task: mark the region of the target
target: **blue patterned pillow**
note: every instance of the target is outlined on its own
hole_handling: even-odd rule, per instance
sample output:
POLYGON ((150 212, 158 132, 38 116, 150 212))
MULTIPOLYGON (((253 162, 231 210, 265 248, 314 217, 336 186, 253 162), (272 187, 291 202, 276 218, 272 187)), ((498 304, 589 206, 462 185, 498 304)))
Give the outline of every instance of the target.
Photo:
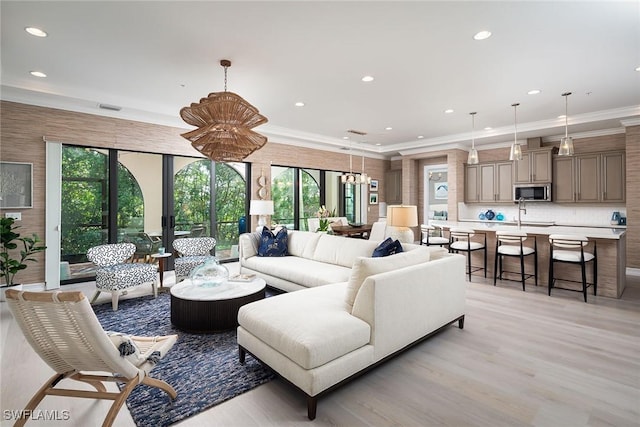
POLYGON ((288 231, 286 227, 282 227, 275 235, 266 227, 263 228, 258 249, 258 256, 267 257, 273 257, 288 256, 288 231))
POLYGON ((373 252, 372 257, 383 257, 403 252, 402 244, 397 240, 394 241, 389 237, 378 246, 373 252))

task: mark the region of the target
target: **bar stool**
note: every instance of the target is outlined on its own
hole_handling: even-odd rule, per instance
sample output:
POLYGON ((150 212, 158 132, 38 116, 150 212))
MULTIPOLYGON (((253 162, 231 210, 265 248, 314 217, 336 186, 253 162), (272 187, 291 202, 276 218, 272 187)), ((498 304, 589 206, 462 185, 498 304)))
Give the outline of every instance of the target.
POLYGON ((450 229, 450 234, 449 251, 457 253, 466 251, 468 260, 468 271, 469 281, 471 281, 471 273, 483 269, 484 269, 484 276, 486 279, 487 264, 486 241, 486 233, 480 233, 484 235, 484 243, 470 240, 476 234, 476 230, 464 228, 456 227, 450 229), (484 267, 472 267, 471 258, 472 252, 479 250, 484 251, 484 267))
POLYGON ((528 238, 527 233, 516 231, 496 231, 496 246, 494 270, 494 286, 496 286, 496 282, 499 270, 499 280, 513 280, 511 279, 503 279, 503 272, 512 273, 516 272, 503 271, 503 256, 520 258, 520 273, 522 285, 522 290, 525 291, 525 281, 531 277, 535 277, 535 286, 539 285, 537 275, 538 270, 537 251, 537 241, 534 236, 534 247, 524 246, 523 243, 528 238), (525 274, 524 258, 530 255, 534 255, 534 274, 525 274))
POLYGON ((551 289, 554 288, 578 292, 582 292, 584 297, 584 301, 587 302, 587 288, 593 285, 593 294, 596 295, 597 291, 597 250, 596 243, 594 240, 593 253, 585 252, 584 248, 589 244, 588 237, 577 235, 567 235, 555 234, 549 236, 550 250, 550 258, 549 277, 548 294, 551 295, 551 289), (557 262, 575 264, 579 264, 581 268, 582 281, 562 279, 556 279, 569 282, 582 283, 582 289, 579 290, 555 286, 554 265, 557 262), (593 283, 588 283, 586 276, 586 263, 593 261, 593 283))
POLYGON ((421 234, 420 245, 424 244, 428 246, 438 246, 443 247, 449 245, 449 239, 444 236, 442 227, 438 225, 431 225, 421 224, 421 234))

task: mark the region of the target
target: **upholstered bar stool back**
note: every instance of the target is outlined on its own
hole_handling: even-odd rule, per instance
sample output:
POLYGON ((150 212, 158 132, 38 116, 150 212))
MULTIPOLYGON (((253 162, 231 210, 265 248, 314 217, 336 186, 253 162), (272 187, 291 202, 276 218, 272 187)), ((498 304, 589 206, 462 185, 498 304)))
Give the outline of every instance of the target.
POLYGON ((463 252, 467 252, 467 272, 470 282, 472 272, 484 269, 484 277, 486 278, 487 261, 486 244, 486 233, 478 233, 474 230, 460 227, 450 228, 450 235, 449 250, 456 253, 463 252), (471 256, 472 252, 478 251, 480 250, 484 252, 484 262, 483 267, 472 267, 471 256), (483 243, 472 239, 477 234, 482 234, 484 237, 483 243))
POLYGON ((537 252, 537 241, 533 236, 533 248, 523 243, 528 239, 527 233, 519 231, 496 231, 496 246, 494 270, 494 287, 498 276, 500 280, 512 280, 503 278, 503 272, 512 273, 503 269, 503 257, 515 257, 519 258, 520 264, 520 280, 522 284, 522 290, 525 291, 525 280, 534 276, 536 287, 538 283, 537 275, 538 271, 537 252), (531 255, 534 257, 534 274, 525 274, 524 258, 531 255))
POLYGON ((436 246, 442 246, 440 247, 448 246, 449 242, 449 238, 444 237, 443 227, 436 225, 431 225, 421 224, 421 236, 420 243, 429 246, 433 245, 436 246))
POLYGON ((593 243, 593 252, 584 251, 589 244, 589 241, 587 237, 579 235, 568 235, 554 234, 549 236, 550 250, 550 260, 549 275, 548 294, 551 295, 551 289, 554 288, 580 292, 583 292, 584 301, 587 302, 587 288, 593 285, 593 294, 596 295, 597 291, 597 249, 595 240, 593 243), (554 263, 563 263, 580 265, 582 281, 567 280, 555 278, 554 263), (582 289, 573 289, 560 287, 555 285, 555 280, 560 280, 568 282, 582 283, 582 289), (586 263, 593 262, 593 282, 588 284, 586 273, 586 263))

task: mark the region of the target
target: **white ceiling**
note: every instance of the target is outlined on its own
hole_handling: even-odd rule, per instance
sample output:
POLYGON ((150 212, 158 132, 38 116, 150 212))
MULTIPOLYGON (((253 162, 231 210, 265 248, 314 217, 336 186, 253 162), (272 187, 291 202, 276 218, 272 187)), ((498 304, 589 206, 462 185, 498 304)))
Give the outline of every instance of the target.
POLYGON ((574 92, 569 99, 570 133, 622 129, 621 120, 640 121, 640 40, 640 1, 539 2, 425 2, 375 1, 221 2, 9 1, 1 0, 1 99, 189 128, 178 116, 180 108, 224 88, 221 58, 233 61, 228 71, 228 89, 242 96, 270 120, 255 130, 275 141, 316 144, 334 149, 350 144, 342 139, 348 128, 368 132, 367 138, 355 137, 356 146, 386 156, 445 147, 470 147, 471 111, 477 111, 475 132, 478 149, 513 141, 514 113, 511 103, 518 102, 518 139, 540 136, 552 139, 564 133, 564 103, 563 92, 574 92), (30 25, 48 31, 48 38, 33 37, 23 30, 30 25), (494 35, 483 42, 471 38, 479 30, 490 30, 494 35), (118 113, 97 108, 99 102, 123 107, 118 113), (31 70, 45 71, 47 78, 31 77, 31 70), (360 81, 365 74, 376 77, 370 84, 360 81), (527 95, 530 89, 541 89, 540 95, 527 95), (296 101, 306 102, 303 108, 293 106, 296 101), (455 113, 442 113, 450 107, 455 113))

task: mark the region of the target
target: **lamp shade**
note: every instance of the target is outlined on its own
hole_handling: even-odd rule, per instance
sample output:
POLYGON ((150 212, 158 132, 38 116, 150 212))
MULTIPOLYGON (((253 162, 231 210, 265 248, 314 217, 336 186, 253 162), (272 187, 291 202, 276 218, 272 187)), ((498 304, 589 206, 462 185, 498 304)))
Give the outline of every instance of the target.
POLYGON ((250 215, 273 215, 274 211, 274 205, 272 200, 250 200, 250 215))
POLYGON ((379 218, 386 218, 387 216, 387 203, 385 202, 380 202, 379 205, 379 218))
POLYGON ((389 205, 387 212, 387 223, 392 226, 401 227, 414 227, 418 226, 417 206, 413 205, 389 205))

